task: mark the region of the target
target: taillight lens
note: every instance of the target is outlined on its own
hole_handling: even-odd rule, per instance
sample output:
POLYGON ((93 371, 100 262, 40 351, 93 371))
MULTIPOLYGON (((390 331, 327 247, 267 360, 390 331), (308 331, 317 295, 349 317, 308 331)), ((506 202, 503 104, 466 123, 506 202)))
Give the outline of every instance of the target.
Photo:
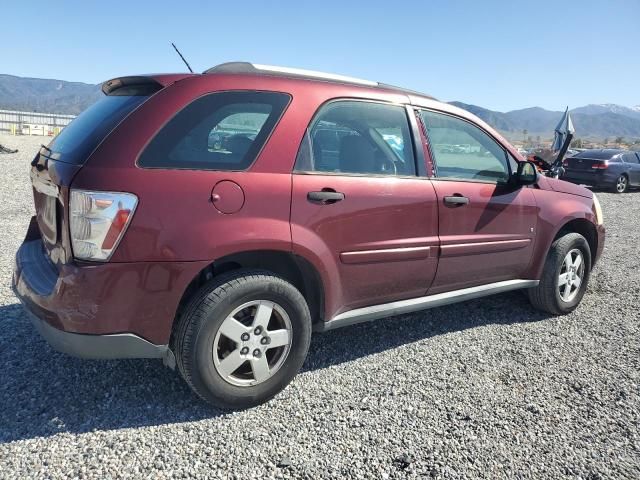
POLYGON ((85 191, 72 189, 70 199, 70 228, 73 253, 76 258, 87 260, 108 261, 122 237, 134 213, 138 200, 136 196, 130 193, 85 191))
POLYGON ((594 162, 591 168, 594 169, 607 169, 609 165, 608 161, 603 161, 601 162, 594 162))

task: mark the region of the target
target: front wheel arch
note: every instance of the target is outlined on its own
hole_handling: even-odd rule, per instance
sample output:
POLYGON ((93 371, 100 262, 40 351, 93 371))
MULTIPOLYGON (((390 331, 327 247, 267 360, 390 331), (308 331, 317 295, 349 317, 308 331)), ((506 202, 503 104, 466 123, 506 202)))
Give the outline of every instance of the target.
POLYGON ((554 242, 563 236, 569 233, 578 233, 586 239, 590 250, 591 258, 594 259, 598 250, 598 236, 596 226, 590 221, 583 218, 577 218, 567 222, 560 227, 554 236, 546 251, 548 252, 554 242))

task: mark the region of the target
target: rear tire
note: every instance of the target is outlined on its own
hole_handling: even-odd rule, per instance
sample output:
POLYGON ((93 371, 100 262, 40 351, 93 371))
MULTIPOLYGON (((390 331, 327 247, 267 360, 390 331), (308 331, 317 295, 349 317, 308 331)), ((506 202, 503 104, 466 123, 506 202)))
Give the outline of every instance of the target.
POLYGON ((579 304, 587 287, 591 269, 591 253, 588 243, 584 237, 577 233, 567 233, 553 242, 548 253, 540 282, 538 286, 527 290, 528 296, 531 303, 537 309, 556 315, 564 315, 574 310, 579 304))
POLYGON ((628 190, 629 186, 629 182, 627 177, 625 174, 621 174, 616 180, 616 181, 613 187, 613 191, 616 193, 624 193, 628 190))
POLYGON ((232 409, 248 408, 265 402, 285 388, 303 365, 309 346, 311 334, 311 318, 307 304, 301 293, 290 283, 265 271, 241 270, 215 278, 196 293, 177 323, 174 333, 173 346, 179 371, 189 386, 203 399, 214 406, 232 409))

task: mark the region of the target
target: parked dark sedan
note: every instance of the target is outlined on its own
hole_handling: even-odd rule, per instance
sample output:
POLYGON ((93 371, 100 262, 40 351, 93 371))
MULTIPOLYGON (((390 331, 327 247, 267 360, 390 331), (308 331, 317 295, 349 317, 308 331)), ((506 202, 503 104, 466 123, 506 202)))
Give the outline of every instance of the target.
POLYGON ((597 149, 593 150, 587 150, 564 160, 563 165, 565 172, 561 179, 574 183, 590 185, 594 187, 610 189, 618 193, 623 193, 633 186, 640 186, 640 153, 616 149, 597 149))

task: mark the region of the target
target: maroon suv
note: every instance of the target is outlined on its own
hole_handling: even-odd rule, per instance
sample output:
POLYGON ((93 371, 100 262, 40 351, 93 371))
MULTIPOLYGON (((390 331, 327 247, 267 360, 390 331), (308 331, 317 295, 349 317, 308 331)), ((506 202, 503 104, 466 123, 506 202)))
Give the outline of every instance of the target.
POLYGON ((604 242, 602 215, 596 197, 586 188, 541 176, 504 138, 474 115, 424 95, 374 82, 308 71, 232 62, 198 73, 114 78, 103 85, 104 97, 83 113, 33 159, 31 171, 36 213, 16 257, 13 287, 41 334, 57 350, 86 358, 162 358, 167 365, 178 368, 189 385, 205 400, 226 407, 245 407, 266 401, 287 385, 305 361, 312 330, 321 331, 515 289, 526 289, 533 306, 555 315, 568 313, 578 306, 604 242))

